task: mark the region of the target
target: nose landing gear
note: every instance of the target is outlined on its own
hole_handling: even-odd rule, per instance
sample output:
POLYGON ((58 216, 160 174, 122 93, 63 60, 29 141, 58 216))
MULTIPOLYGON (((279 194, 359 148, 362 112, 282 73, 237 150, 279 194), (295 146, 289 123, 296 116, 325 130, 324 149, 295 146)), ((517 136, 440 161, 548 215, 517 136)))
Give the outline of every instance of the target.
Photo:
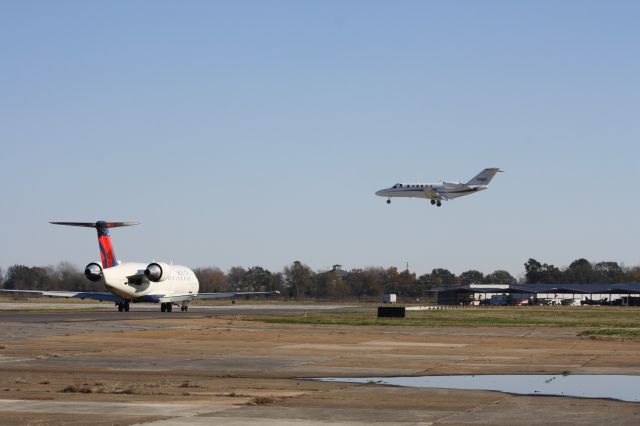
POLYGON ((390 197, 389 199, 387 199, 386 203, 389 204, 391 203, 390 197))

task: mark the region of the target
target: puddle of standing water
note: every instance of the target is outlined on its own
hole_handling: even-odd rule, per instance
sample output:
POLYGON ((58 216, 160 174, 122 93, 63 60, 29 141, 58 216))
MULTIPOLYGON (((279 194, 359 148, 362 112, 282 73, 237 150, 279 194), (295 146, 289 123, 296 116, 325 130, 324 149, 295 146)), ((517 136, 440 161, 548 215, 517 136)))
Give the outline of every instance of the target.
POLYGON ((361 383, 391 385, 409 387, 458 389, 465 390, 490 390, 516 394, 533 395, 566 396, 588 398, 606 398, 632 402, 640 402, 640 376, 626 375, 467 375, 449 376, 382 377, 356 378, 318 378, 314 380, 323 381, 361 383))

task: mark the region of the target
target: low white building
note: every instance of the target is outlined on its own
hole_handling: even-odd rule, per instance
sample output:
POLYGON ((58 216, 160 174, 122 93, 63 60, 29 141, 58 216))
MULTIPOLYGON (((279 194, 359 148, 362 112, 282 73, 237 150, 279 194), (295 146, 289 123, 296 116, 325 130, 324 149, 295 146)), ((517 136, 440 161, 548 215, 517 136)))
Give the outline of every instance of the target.
POLYGON ((383 297, 383 303, 396 303, 397 301, 397 295, 395 294, 384 294, 383 297))

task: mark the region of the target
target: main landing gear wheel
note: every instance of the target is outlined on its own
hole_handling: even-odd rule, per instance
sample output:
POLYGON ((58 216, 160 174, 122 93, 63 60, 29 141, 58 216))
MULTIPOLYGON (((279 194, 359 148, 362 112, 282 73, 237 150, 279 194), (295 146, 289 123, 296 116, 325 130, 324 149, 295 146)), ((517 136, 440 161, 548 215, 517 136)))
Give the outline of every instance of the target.
POLYGON ((119 312, 123 312, 124 310, 124 303, 120 302, 119 303, 118 301, 117 306, 119 312))
POLYGON ((168 303, 161 303, 161 312, 171 312, 172 310, 172 303, 170 302, 166 302, 168 303))
POLYGON ((439 201, 437 201, 437 207, 440 207, 441 206, 441 202, 439 201))
POLYGON ((433 199, 431 199, 431 205, 435 205, 436 203, 437 202, 433 199))
POLYGON ((386 204, 388 204, 392 203, 391 202, 390 198, 389 200, 388 198, 386 202, 388 203, 386 204))

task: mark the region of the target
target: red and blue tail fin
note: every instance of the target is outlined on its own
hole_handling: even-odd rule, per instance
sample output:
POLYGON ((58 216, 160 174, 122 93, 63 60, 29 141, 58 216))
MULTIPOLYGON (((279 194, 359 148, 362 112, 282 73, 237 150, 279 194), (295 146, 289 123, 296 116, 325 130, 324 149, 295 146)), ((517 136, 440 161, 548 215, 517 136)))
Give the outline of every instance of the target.
POLYGON ((118 265, 117 261, 111 240, 109 228, 137 225, 139 222, 117 222, 99 221, 97 222, 49 222, 52 224, 85 227, 91 227, 97 230, 102 265, 104 269, 118 265))

